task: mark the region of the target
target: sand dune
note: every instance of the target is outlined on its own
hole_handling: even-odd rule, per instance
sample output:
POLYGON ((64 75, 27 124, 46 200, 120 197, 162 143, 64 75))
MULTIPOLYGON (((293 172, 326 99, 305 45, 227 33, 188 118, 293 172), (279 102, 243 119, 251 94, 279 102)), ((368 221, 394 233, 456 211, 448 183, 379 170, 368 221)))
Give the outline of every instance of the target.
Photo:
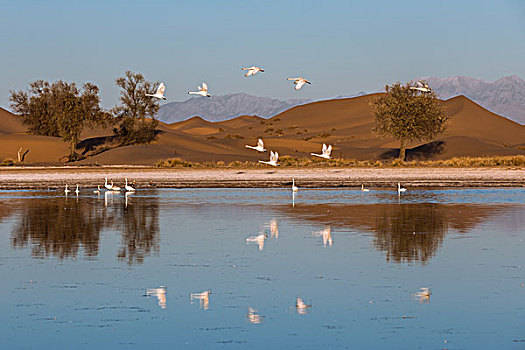
MULTIPOLYGON (((243 116, 220 122, 210 122, 197 117, 171 124, 160 123, 159 128, 161 132, 157 141, 150 144, 114 148, 83 160, 80 164, 138 164, 151 165, 157 160, 176 157, 192 161, 233 160, 254 161, 268 157, 245 148, 244 144, 255 144, 257 138, 264 138, 267 149, 276 150, 282 155, 291 155, 295 157, 310 157, 310 152, 319 152, 323 143, 333 144, 333 156, 360 159, 387 159, 397 156, 397 140, 379 138, 371 131, 375 123, 369 102, 380 94, 373 94, 352 98, 321 101, 295 107, 269 119, 265 119, 254 116, 243 116)), ((448 132, 433 143, 417 142, 409 145, 407 156, 413 159, 443 159, 455 156, 483 156, 525 154, 525 149, 517 146, 525 144, 525 126, 518 124, 485 109, 463 96, 459 96, 443 102, 451 119, 448 132)), ((0 109, 0 159, 8 157, 15 158, 19 146, 32 148, 25 162, 44 163, 58 162, 68 152, 66 145, 58 139, 24 134, 25 129, 15 115, 0 109)), ((107 145, 112 128, 95 128, 85 130, 81 137, 88 139, 98 138, 96 147, 107 145)))

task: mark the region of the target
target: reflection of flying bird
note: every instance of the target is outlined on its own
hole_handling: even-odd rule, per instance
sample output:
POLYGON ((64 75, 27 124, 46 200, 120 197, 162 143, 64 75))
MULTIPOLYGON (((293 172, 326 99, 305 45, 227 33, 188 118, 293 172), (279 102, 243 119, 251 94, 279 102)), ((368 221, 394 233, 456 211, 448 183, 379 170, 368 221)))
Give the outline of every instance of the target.
POLYGON ((267 150, 264 147, 264 143, 262 139, 258 139, 257 144, 256 146, 245 145, 246 149, 247 148, 253 149, 259 152, 264 152, 267 150))
POLYGON ((297 297, 295 306, 298 314, 306 314, 307 312, 307 308, 311 307, 311 304, 306 304, 302 299, 302 298, 297 297))
POLYGON ((326 159, 331 159, 331 155, 332 147, 331 145, 327 145, 323 143, 322 152, 322 154, 319 154, 311 153, 312 156, 314 156, 326 159))
POLYGON ((406 188, 402 188, 399 182, 398 185, 398 190, 397 188, 398 194, 400 194, 407 191, 407 189, 406 188))
POLYGON ((259 235, 246 238, 246 243, 249 244, 257 244, 260 252, 261 251, 262 251, 264 247, 264 242, 267 237, 265 234, 259 234, 259 235))
POLYGON ((295 90, 299 90, 300 89, 306 84, 310 84, 312 83, 302 77, 297 77, 299 78, 287 78, 287 80, 294 81, 295 86, 295 90))
POLYGON ((162 99, 166 100, 166 98, 164 96, 165 87, 163 83, 161 82, 156 91, 155 94, 146 94, 146 96, 150 96, 158 99, 162 99))
POLYGON ((242 69, 242 70, 247 71, 245 75, 245 77, 248 77, 256 74, 259 72, 263 72, 265 71, 261 68, 256 66, 251 66, 253 67, 243 68, 242 69))
POLYGON ((202 309, 207 310, 209 309, 209 297, 211 293, 211 290, 207 290, 199 293, 191 293, 190 296, 190 302, 193 302, 193 300, 199 300, 199 304, 202 309))
POLYGON ((157 298, 158 300, 158 304, 161 308, 165 309, 167 304, 166 291, 167 293, 167 287, 163 286, 159 286, 158 288, 151 288, 147 289, 146 294, 147 297, 153 296, 157 298))
POLYGON ((263 161, 259 160, 259 163, 267 164, 273 166, 278 166, 278 158, 279 156, 277 152, 270 151, 270 157, 269 161, 263 161))
POLYGON ((424 302, 428 303, 430 300, 431 291, 430 288, 426 287, 422 287, 424 288, 420 288, 420 291, 413 293, 413 297, 419 300, 421 303, 424 302))
POLYGON ((365 188, 364 189, 364 184, 362 184, 361 191, 364 192, 369 192, 369 189, 365 188))
POLYGON ((321 236, 323 240, 323 245, 324 247, 333 245, 333 240, 331 234, 331 228, 329 227, 326 228, 320 231, 314 232, 312 232, 312 235, 317 236, 321 236))
POLYGON ((264 317, 259 315, 257 310, 250 307, 249 306, 246 316, 246 320, 250 323, 255 324, 261 324, 264 317))
POLYGON ((416 86, 411 86, 410 89, 415 90, 417 90, 423 92, 428 93, 432 91, 428 83, 420 81, 416 81, 416 86))
POLYGON ((203 86, 198 86, 198 91, 196 92, 192 91, 188 92, 188 94, 201 95, 199 96, 207 97, 211 97, 210 93, 209 95, 208 92, 208 88, 207 84, 203 82, 202 85, 203 86))

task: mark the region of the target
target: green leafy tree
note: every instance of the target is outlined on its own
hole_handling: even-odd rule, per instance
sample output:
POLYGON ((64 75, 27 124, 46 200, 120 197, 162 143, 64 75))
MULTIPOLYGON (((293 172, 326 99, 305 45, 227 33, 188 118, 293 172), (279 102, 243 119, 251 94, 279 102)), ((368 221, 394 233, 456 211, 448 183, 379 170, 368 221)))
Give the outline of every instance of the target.
POLYGON ((432 91, 424 93, 411 88, 410 84, 401 85, 400 83, 396 83, 385 87, 387 93, 370 102, 376 119, 376 125, 373 131, 383 137, 392 137, 400 142, 400 146, 399 159, 404 161, 407 142, 418 141, 426 140, 431 141, 437 136, 445 132, 447 125, 447 117, 444 106, 437 98, 436 94, 432 91))
POLYGON ((29 127, 29 131, 34 134, 59 137, 70 144, 71 151, 69 157, 70 162, 79 158, 75 150, 81 134, 85 127, 98 125, 105 126, 109 120, 108 115, 100 106, 99 90, 96 85, 89 83, 84 84, 82 89, 78 89, 75 83, 68 83, 60 80, 51 84, 47 81, 39 80, 29 84, 29 91, 11 91, 10 101, 13 111, 23 116, 23 122, 29 127))
POLYGON ((120 100, 121 104, 115 107, 113 111, 119 125, 115 128, 115 132, 119 137, 123 145, 142 143, 148 143, 155 140, 158 132, 157 127, 159 122, 154 118, 159 109, 158 101, 154 98, 145 95, 148 94, 153 94, 155 86, 159 83, 152 83, 147 81, 142 74, 127 71, 124 77, 120 77, 116 79, 116 85, 121 88, 120 100))

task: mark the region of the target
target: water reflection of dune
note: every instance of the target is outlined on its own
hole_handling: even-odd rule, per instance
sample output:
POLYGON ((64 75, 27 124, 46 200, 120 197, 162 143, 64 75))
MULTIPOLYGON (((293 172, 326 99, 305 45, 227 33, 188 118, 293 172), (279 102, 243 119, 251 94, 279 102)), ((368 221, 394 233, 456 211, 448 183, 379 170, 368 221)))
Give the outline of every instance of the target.
POLYGON ((13 247, 20 248, 31 247, 33 257, 41 259, 52 255, 61 259, 75 257, 82 250, 85 257, 89 258, 98 256, 100 233, 105 229, 114 229, 122 233, 122 247, 117 254, 120 259, 125 259, 129 263, 140 263, 152 250, 158 250, 158 203, 156 198, 141 198, 135 201, 126 208, 120 202, 123 198, 116 196, 110 206, 105 207, 103 199, 81 198, 50 197, 26 199, 12 203, 18 207, 17 220, 13 227, 11 241, 13 247))
POLYGON ((453 229, 461 233, 467 233, 480 222, 508 207, 503 205, 484 206, 463 204, 437 204, 433 203, 411 204, 388 204, 327 205, 302 205, 290 211, 295 220, 304 219, 325 225, 329 225, 369 231, 374 234, 374 246, 379 250, 385 252, 387 261, 402 262, 417 262, 426 263, 433 257, 442 244, 443 240, 449 229, 453 229))

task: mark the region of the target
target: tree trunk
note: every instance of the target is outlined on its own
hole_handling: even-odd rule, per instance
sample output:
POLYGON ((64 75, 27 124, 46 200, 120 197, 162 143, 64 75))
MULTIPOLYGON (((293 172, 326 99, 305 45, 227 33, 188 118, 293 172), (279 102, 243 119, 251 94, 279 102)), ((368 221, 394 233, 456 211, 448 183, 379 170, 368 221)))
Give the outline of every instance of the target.
POLYGON ((404 162, 405 160, 406 142, 404 139, 401 139, 400 142, 400 150, 398 159, 404 162))

